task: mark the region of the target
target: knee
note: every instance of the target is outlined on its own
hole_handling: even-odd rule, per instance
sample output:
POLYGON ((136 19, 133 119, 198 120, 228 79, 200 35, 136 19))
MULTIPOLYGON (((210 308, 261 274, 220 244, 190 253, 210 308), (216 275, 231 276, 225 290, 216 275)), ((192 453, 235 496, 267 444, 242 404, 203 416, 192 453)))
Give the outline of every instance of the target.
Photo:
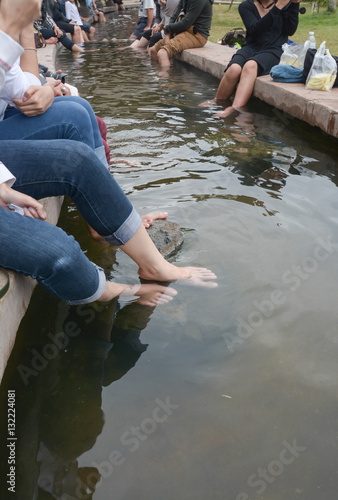
POLYGON ((257 76, 257 72, 258 68, 257 62, 253 60, 250 60, 246 62, 243 67, 243 74, 248 75, 250 74, 251 75, 257 76))
POLYGON ((223 78, 235 79, 239 79, 242 71, 242 69, 239 65, 235 64, 232 64, 226 71, 226 72, 223 78))
POLYGON ((74 34, 78 34, 82 31, 81 30, 80 26, 76 25, 75 27, 74 25, 74 34))

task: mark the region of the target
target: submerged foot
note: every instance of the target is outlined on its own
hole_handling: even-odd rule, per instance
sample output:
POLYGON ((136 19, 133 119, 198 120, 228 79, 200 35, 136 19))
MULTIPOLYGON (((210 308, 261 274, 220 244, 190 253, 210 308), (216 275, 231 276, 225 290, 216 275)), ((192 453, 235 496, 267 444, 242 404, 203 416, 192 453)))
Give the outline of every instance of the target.
POLYGON ((139 275, 141 279, 168 282, 176 282, 192 286, 200 286, 208 288, 214 288, 218 286, 214 280, 218 278, 213 272, 206 268, 188 267, 178 267, 166 261, 160 269, 154 269, 152 270, 139 268, 139 275))
POLYGON ((213 115, 214 117, 225 118, 231 115, 235 110, 236 109, 231 106, 229 106, 221 112, 213 115))
POLYGON ((129 286, 120 294, 120 298, 134 299, 134 301, 142 305, 149 306, 153 307, 158 305, 167 303, 173 300, 173 298, 177 295, 177 291, 171 288, 163 286, 156 284, 144 284, 140 285, 129 286))
POLYGON ((155 220, 157 220, 162 219, 160 220, 167 219, 168 217, 168 213, 166 212, 154 212, 156 213, 151 213, 141 216, 142 222, 145 228, 149 228, 155 220))
POLYGON ((215 105, 216 100, 214 99, 210 100, 208 100, 203 102, 198 105, 200 107, 208 107, 213 105, 214 103, 215 105))

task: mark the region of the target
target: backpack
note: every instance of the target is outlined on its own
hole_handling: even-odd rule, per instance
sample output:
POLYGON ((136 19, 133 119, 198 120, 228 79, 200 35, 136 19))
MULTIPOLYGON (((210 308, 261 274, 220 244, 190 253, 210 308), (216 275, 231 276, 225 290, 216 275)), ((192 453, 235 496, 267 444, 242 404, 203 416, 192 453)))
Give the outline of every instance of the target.
POLYGON ((238 45, 242 46, 245 44, 246 40, 246 30, 242 28, 235 28, 224 35, 221 42, 222 45, 234 46, 236 44, 240 44, 238 45))

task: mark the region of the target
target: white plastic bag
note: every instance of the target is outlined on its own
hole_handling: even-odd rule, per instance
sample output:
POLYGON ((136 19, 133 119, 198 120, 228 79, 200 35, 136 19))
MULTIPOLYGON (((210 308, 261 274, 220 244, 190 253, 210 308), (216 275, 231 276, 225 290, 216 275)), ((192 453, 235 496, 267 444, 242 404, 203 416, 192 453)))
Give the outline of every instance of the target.
POLYGON ((333 57, 330 54, 328 48, 325 52, 325 46, 326 42, 324 41, 320 46, 314 57, 313 62, 306 81, 306 89, 317 90, 322 90, 327 91, 331 90, 336 78, 337 72, 337 64, 333 57))
POLYGON ((306 53, 310 45, 310 41, 307 40, 304 44, 292 44, 290 45, 286 43, 282 45, 283 53, 279 64, 285 65, 289 65, 293 66, 297 68, 303 68, 306 53))

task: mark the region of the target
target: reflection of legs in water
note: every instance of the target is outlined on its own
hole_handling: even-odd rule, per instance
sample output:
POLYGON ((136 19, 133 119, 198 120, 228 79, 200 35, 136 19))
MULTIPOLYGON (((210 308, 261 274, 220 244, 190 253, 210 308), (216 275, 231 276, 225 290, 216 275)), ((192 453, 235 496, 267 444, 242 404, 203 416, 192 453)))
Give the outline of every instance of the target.
POLYGON ((255 136, 254 122, 254 117, 253 113, 250 113, 243 108, 238 111, 237 109, 238 113, 234 120, 234 124, 241 128, 243 132, 239 131, 231 132, 231 135, 239 142, 250 142, 252 137, 255 136))

